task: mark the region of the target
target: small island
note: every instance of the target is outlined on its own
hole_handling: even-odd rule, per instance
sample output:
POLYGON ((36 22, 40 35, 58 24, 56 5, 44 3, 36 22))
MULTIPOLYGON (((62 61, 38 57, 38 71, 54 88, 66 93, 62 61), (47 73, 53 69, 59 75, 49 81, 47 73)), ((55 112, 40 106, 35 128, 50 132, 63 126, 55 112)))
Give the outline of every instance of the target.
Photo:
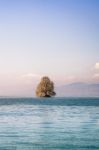
POLYGON ((56 93, 54 91, 54 83, 48 78, 50 77, 45 76, 43 77, 42 77, 40 82, 37 87, 36 92, 36 96, 41 97, 51 97, 56 95, 56 93))

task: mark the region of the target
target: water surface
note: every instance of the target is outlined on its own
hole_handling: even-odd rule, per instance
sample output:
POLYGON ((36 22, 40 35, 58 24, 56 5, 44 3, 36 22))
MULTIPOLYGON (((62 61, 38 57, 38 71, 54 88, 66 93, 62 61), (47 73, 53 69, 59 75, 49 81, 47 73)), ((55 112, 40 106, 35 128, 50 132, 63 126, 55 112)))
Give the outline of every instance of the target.
POLYGON ((99 150, 99 98, 50 98, 46 99, 26 98, 0 98, 0 150, 56 150, 62 150, 60 149, 69 150, 99 150))

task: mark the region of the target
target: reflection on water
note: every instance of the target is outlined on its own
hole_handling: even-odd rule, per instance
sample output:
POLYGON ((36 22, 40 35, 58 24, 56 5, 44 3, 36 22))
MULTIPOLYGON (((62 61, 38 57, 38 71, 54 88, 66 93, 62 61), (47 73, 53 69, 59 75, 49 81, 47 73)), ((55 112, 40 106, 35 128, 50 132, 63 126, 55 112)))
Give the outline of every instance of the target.
POLYGON ((47 105, 33 105, 25 104, 24 106, 24 101, 23 103, 16 105, 18 104, 8 105, 0 105, 0 150, 33 150, 45 150, 49 149, 58 150, 62 149, 67 150, 99 150, 99 107, 93 106, 79 106, 73 105, 75 106, 47 105))

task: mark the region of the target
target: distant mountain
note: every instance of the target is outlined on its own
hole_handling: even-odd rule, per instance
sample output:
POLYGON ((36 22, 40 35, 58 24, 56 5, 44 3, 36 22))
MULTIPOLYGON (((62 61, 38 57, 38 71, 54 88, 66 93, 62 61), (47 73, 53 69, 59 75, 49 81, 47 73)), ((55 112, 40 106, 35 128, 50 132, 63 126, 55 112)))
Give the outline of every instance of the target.
POLYGON ((99 84, 93 84, 92 82, 92 84, 80 82, 77 82, 69 84, 59 87, 56 88, 57 96, 79 96, 94 97, 99 96, 99 84))

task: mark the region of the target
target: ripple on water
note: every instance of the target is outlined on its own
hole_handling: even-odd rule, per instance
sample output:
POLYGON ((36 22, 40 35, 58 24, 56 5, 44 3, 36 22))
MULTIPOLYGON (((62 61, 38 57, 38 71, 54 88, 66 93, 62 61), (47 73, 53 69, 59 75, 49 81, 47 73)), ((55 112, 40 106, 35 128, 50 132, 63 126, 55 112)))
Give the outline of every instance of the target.
POLYGON ((99 107, 93 106, 74 106, 44 105, 35 105, 25 104, 25 106, 23 102, 23 104, 4 105, 0 105, 0 150, 23 150, 21 149, 27 150, 31 150, 35 149, 39 150, 53 149, 53 150, 57 149, 72 150, 98 150, 99 148, 99 107))

